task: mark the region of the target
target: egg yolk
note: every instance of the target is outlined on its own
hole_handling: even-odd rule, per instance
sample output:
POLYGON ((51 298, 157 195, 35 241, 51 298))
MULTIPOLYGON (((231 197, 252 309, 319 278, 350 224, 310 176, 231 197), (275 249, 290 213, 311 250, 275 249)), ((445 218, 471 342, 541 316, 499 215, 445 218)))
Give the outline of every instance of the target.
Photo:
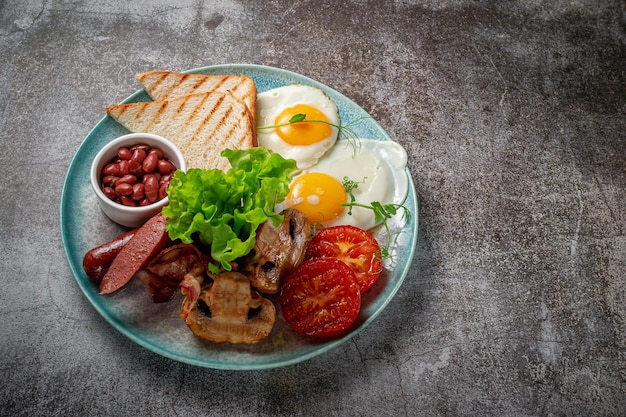
POLYGON ((301 122, 289 123, 289 121, 294 115, 303 114, 306 116, 305 120, 320 120, 328 123, 329 121, 325 114, 318 109, 312 106, 304 104, 298 104, 284 110, 275 118, 275 125, 287 124, 276 128, 276 132, 282 140, 291 145, 310 145, 321 141, 332 135, 332 126, 325 123, 313 122, 301 122))
POLYGON ((309 222, 313 224, 318 223, 325 223, 335 219, 346 209, 341 205, 346 203, 348 199, 344 188, 342 184, 330 175, 317 172, 300 175, 294 180, 290 186, 290 190, 286 201, 289 206, 300 211, 307 217, 309 222))

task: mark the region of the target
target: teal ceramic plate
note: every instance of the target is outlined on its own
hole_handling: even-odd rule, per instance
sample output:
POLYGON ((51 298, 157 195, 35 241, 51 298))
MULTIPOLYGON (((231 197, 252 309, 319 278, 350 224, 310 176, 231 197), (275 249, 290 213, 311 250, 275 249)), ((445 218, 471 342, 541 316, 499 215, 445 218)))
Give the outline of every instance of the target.
MULTIPOLYGON (((349 332, 341 337, 327 340, 313 340, 299 335, 290 329, 278 313, 275 326, 267 339, 255 345, 239 345, 207 343, 194 336, 178 316, 182 298, 179 293, 170 303, 153 304, 147 292, 138 280, 132 280, 125 288, 110 296, 100 296, 97 287, 82 270, 82 258, 87 251, 122 233, 124 229, 113 223, 101 212, 89 183, 90 163, 100 148, 109 141, 128 132, 107 115, 90 132, 78 149, 71 163, 65 180, 60 207, 62 239, 70 267, 80 288, 91 303, 107 322, 136 343, 156 353, 175 360, 198 366, 220 369, 246 370, 274 368, 293 364, 312 358, 340 345, 366 328, 382 311, 397 292, 408 272, 414 253, 417 236, 418 209, 414 185, 408 172, 409 191, 404 205, 413 213, 410 222, 405 223, 400 219, 394 219, 391 224, 393 237, 393 263, 388 265, 379 280, 371 290, 364 294, 361 314, 349 332)), ((208 74, 246 74, 255 81, 259 92, 288 84, 304 84, 317 87, 325 91, 337 104, 343 124, 369 116, 361 107, 340 93, 307 77, 289 71, 257 65, 221 65, 196 69, 188 72, 208 74)), ((392 140, 374 119, 367 118, 352 127, 360 137, 386 141, 392 140)), ((147 94, 141 89, 123 102, 149 101, 147 94)))

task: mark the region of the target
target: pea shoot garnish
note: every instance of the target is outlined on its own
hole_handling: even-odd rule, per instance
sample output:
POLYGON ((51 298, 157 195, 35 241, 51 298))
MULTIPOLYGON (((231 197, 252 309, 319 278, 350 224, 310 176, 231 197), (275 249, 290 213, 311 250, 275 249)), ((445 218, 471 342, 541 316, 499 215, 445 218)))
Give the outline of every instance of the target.
POLYGON ((387 238, 386 246, 381 247, 381 254, 383 258, 387 258, 390 256, 389 251, 391 244, 391 234, 388 223, 387 221, 401 211, 402 213, 402 220, 406 222, 410 221, 411 215, 410 211, 403 205, 390 203, 391 204, 385 204, 375 201, 371 202, 370 205, 359 203, 356 202, 356 198, 352 192, 357 189, 359 184, 363 184, 367 178, 365 177, 359 182, 352 180, 345 176, 342 183, 346 191, 350 197, 350 202, 342 205, 349 208, 348 213, 351 216, 353 207, 359 207, 372 210, 375 217, 375 224, 382 224, 386 230, 387 238))
MULTIPOLYGON (((288 124, 294 123, 301 122, 305 120, 306 119, 306 115, 302 113, 299 113, 294 115, 289 119, 288 124)), ((327 123, 329 122, 322 121, 321 122, 327 123)))
POLYGON ((358 147, 358 134, 351 128, 362 120, 371 117, 361 117, 346 125, 340 125, 324 120, 312 119, 308 119, 305 113, 297 113, 290 117, 290 118, 287 122, 279 124, 263 126, 257 126, 257 129, 270 129, 277 128, 297 123, 322 123, 337 128, 341 134, 343 134, 355 149, 358 147))

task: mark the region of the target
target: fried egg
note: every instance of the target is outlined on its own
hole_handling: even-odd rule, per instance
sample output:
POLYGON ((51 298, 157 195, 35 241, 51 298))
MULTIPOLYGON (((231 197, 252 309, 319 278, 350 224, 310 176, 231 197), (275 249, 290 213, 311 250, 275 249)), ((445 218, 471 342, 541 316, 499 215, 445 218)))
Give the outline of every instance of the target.
POLYGON ((259 127, 257 131, 258 145, 269 149, 288 159, 294 159, 299 169, 305 169, 315 165, 327 151, 332 148, 337 139, 340 120, 336 104, 320 89, 303 85, 292 85, 275 88, 258 94, 257 101, 257 123, 259 127), (305 115, 305 121, 289 123, 292 116, 299 115, 305 115), (269 126, 285 125, 278 127, 269 126))
POLYGON ((342 205, 350 202, 350 196, 344 186, 345 180, 354 182, 358 186, 351 191, 356 203, 369 206, 374 201, 384 204, 402 204, 408 193, 408 178, 405 170, 407 163, 407 154, 403 147, 396 142, 365 139, 357 139, 355 142, 340 141, 315 165, 306 169, 292 180, 289 194, 279 209, 287 207, 295 208, 303 212, 311 223, 324 226, 345 225, 353 225, 367 230, 376 226, 374 213, 371 209, 359 207, 348 208, 342 205))

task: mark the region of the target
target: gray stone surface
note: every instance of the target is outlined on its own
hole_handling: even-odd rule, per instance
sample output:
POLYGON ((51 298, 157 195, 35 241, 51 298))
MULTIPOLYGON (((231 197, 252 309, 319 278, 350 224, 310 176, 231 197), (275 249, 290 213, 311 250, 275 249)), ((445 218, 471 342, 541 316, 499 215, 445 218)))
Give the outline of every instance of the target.
POLYGON ((561 416, 626 416, 626 4, 619 0, 487 1, 476 0, 346 1, 97 1, 0 1, 0 167, 0 225, 3 242, 0 251, 0 415, 185 416, 561 416), (103 320, 77 287, 64 255, 59 228, 59 207, 62 184, 73 154, 109 104, 119 102, 138 88, 132 74, 153 69, 183 70, 220 63, 255 63, 296 71, 341 91, 371 113, 407 150, 421 208, 418 246, 411 271, 400 291, 380 317, 362 333, 341 347, 298 365, 267 371, 237 372, 198 368, 163 358, 131 342, 103 320))

